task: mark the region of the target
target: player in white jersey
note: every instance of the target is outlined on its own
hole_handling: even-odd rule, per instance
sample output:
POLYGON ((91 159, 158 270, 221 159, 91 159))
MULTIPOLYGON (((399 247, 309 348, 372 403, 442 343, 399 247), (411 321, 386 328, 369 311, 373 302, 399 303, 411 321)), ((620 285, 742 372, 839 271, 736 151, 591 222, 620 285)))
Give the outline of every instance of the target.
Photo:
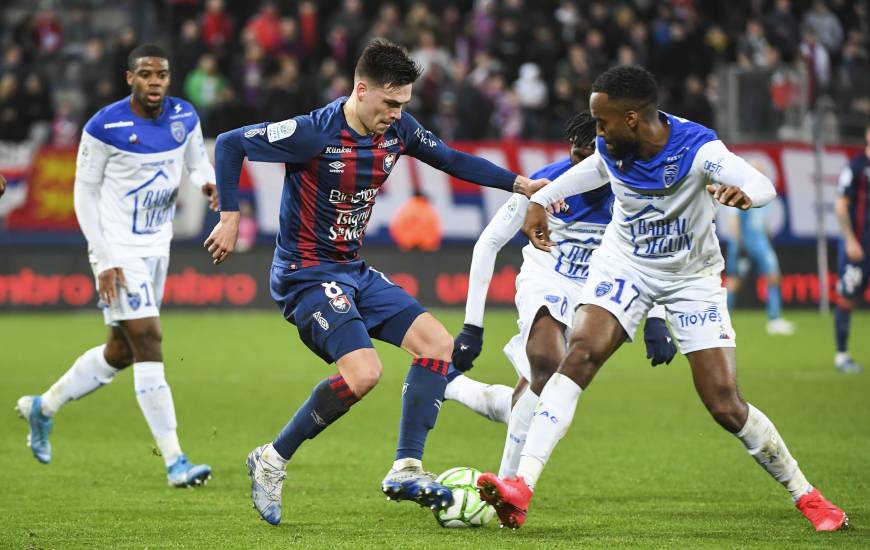
MULTIPOLYGON (((517 290, 516 299, 519 332, 504 346, 504 351, 520 378, 514 390, 506 386, 484 384, 461 374, 472 367, 483 346, 483 318, 487 292, 498 252, 521 228, 530 201, 524 196, 515 193, 499 210, 484 230, 475 245, 471 265, 465 324, 454 343, 453 366, 457 369, 449 372, 445 398, 457 401, 488 418, 509 424, 499 476, 514 476, 539 393, 558 366, 565 352, 575 311, 581 304, 581 292, 587 278, 589 256, 598 245, 611 216, 613 197, 610 186, 605 184, 600 188, 566 199, 562 210, 548 215, 553 237, 557 244, 548 254, 528 244, 523 249, 523 263, 516 281, 517 290)), ((554 179, 595 151, 595 122, 587 111, 572 118, 566 126, 565 136, 571 145, 570 156, 547 165, 530 177, 554 179)), ((663 308, 657 307, 659 314, 650 311, 644 331, 648 357, 654 365, 670 362, 677 351, 663 318, 663 308)))
POLYGON ((565 357, 541 393, 515 478, 501 479, 493 474, 482 474, 478 483, 483 498, 495 505, 502 523, 514 528, 523 525, 533 489, 556 443, 568 432, 581 392, 590 384, 597 371, 625 340, 632 338, 640 320, 654 302, 663 304, 675 337, 691 368, 696 390, 715 420, 739 439, 753 458, 790 492, 798 508, 819 531, 839 530, 848 524, 846 515, 809 484, 770 419, 740 396, 736 380, 735 339, 720 278, 724 264, 712 222, 718 203, 743 209, 762 206, 775 197, 775 189, 769 179, 727 149, 710 129, 656 110, 657 82, 649 72, 635 65, 607 69, 593 84, 589 108, 598 125, 597 152, 532 196, 523 229, 536 247, 546 251, 552 247, 545 206, 610 181, 615 197, 613 221, 607 228, 600 247, 591 255, 590 272, 565 357))
POLYGON ((171 392, 165 377, 161 345, 162 333, 158 314, 167 272, 175 202, 182 177, 182 168, 186 168, 193 183, 210 199, 210 208, 218 209, 214 170, 206 154, 197 113, 188 102, 166 95, 171 79, 167 55, 157 45, 145 44, 133 50, 128 59, 127 79, 132 95, 99 111, 86 123, 79 147, 74 191, 75 213, 88 243, 90 261, 96 278, 99 301, 109 332, 106 343, 85 351, 59 380, 43 394, 19 398, 16 408, 29 425, 28 443, 36 460, 47 465, 51 459, 51 447, 48 438, 52 428, 52 418, 65 403, 80 398, 111 382, 118 371, 133 364, 135 395, 165 462, 169 484, 178 487, 201 485, 211 477, 210 466, 191 464, 182 452, 176 432, 176 418, 171 392))

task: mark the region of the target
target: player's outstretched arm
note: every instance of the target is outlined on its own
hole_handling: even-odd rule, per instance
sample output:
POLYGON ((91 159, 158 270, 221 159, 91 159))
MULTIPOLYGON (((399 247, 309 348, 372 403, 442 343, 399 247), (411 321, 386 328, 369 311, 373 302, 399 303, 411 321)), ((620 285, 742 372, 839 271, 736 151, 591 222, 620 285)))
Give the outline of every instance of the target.
POLYGON ((501 207, 480 235, 474 247, 469 276, 469 286, 466 307, 465 322, 463 328, 454 340, 453 363, 457 370, 466 371, 472 368, 474 360, 481 354, 483 339, 483 322, 486 298, 494 269, 495 262, 498 252, 520 230, 528 201, 523 195, 515 194, 501 207))

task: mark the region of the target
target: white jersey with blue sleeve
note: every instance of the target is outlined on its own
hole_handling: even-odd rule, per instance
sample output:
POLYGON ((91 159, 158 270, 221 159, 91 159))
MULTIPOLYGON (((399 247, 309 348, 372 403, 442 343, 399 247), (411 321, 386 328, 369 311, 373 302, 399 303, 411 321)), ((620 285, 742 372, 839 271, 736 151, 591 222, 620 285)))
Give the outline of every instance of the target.
POLYGON ((668 141, 664 149, 651 160, 630 159, 616 160, 609 157, 603 138, 598 138, 596 153, 575 166, 533 196, 531 200, 542 205, 547 205, 565 197, 593 189, 610 180, 615 197, 612 223, 608 226, 598 253, 614 256, 635 265, 655 277, 680 278, 689 275, 720 274, 724 264, 715 232, 714 219, 718 203, 706 189, 708 184, 740 187, 753 201, 753 207, 763 206, 775 197, 775 190, 769 179, 742 159, 728 150, 713 131, 695 123, 664 113, 659 114, 670 127, 668 141))
POLYGON ((132 111, 129 97, 101 109, 85 125, 78 152, 74 197, 77 218, 88 243, 92 263, 96 264, 97 272, 120 265, 121 259, 168 256, 172 233, 172 225, 183 168, 188 171, 192 183, 198 186, 215 180, 214 169, 209 160, 204 145, 198 116, 192 105, 178 98, 166 96, 161 115, 156 119, 141 118, 132 111))

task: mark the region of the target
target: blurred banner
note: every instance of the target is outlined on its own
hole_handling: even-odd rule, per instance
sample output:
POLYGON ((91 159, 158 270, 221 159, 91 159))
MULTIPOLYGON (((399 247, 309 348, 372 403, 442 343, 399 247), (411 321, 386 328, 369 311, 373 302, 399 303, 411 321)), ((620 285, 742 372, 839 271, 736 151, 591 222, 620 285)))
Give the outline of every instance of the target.
MULTIPOLYGON (((8 213, 0 242, 10 245, 32 243, 33 233, 55 233, 66 242, 81 241, 72 208, 72 186, 75 166, 74 149, 43 149, 33 152, 24 147, 10 152, 0 159, 0 171, 11 181, 9 194, 0 201, 0 217, 8 213)), ((445 242, 473 242, 508 196, 504 191, 476 186, 455 179, 411 157, 404 157, 395 167, 386 185, 382 187, 366 233, 365 244, 392 244, 388 229, 393 214, 419 189, 423 191, 439 212, 445 242)), ((816 217, 814 213, 814 160, 812 147, 800 144, 757 144, 733 146, 733 150, 755 164, 775 182, 780 195, 769 208, 769 230, 775 244, 812 244, 816 234, 816 217)), ((246 161, 241 180, 242 204, 250 207, 262 241, 277 231, 279 206, 284 176, 284 165, 246 161)), ((476 154, 523 174, 529 174, 567 154, 568 146, 555 143, 475 142, 453 144, 459 149, 476 154)), ((174 224, 176 240, 197 239, 207 233, 215 219, 206 217, 205 201, 193 185, 182 185, 174 224)), ((860 151, 859 147, 830 146, 825 149, 822 165, 824 188, 825 230, 829 237, 837 237, 838 231, 833 207, 838 176, 850 157, 860 151)), ((727 224, 721 224, 722 235, 727 237, 727 224)))
MULTIPOLYGON (((164 296, 164 308, 169 309, 231 308, 246 307, 277 309, 269 296, 268 277, 273 252, 270 247, 260 246, 246 253, 236 254, 222 266, 213 266, 206 251, 199 247, 174 246, 164 296)), ((5 248, 0 259, 0 311, 39 311, 81 308, 96 310, 96 294, 93 279, 83 247, 47 247, 5 248)), ((468 272, 472 249, 463 245, 449 245, 434 253, 415 252, 397 253, 394 247, 372 246, 363 250, 367 262, 384 273, 427 307, 464 306, 468 287, 468 272)), ((783 274, 782 301, 789 306, 815 306, 819 299, 819 281, 815 269, 815 255, 807 254, 804 246, 785 246, 779 251, 783 274)), ((515 281, 522 259, 519 246, 508 246, 499 255, 489 291, 489 304, 512 307, 515 293, 515 281)), ((759 306, 767 296, 762 278, 752 284, 746 283, 736 302, 741 306, 759 306)), ((837 280, 835 274, 831 274, 830 282, 837 280)), ((870 289, 864 301, 870 301, 870 289)))

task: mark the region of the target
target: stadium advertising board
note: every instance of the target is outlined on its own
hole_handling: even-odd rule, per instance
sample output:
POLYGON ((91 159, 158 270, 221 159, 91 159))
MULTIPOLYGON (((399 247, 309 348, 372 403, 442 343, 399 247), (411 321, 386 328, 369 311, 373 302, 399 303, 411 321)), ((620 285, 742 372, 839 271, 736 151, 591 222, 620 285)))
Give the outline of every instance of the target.
MULTIPOLYGON (((219 267, 213 266, 207 253, 199 247, 177 246, 173 249, 164 296, 164 309, 236 308, 276 308, 269 295, 268 272, 272 257, 272 249, 263 246, 235 256, 219 267)), ((96 302, 94 280, 83 249, 74 253, 68 248, 30 247, 26 249, 8 249, 0 261, 0 311, 37 311, 93 308, 96 302)), ((414 252, 398 253, 393 247, 371 246, 364 255, 369 264, 381 271, 428 307, 463 307, 466 299, 471 247, 452 245, 433 253, 414 252)), ((783 302, 788 306, 809 307, 818 305, 820 288, 812 254, 805 254, 805 247, 784 247, 781 252, 783 274, 782 289, 783 302)), ((493 305, 507 307, 514 304, 515 282, 522 259, 519 246, 508 246, 499 256, 489 289, 488 302, 493 305)), ((762 278, 753 284, 745 284, 738 299, 740 306, 760 306, 766 297, 766 288, 762 278)), ((829 279, 833 296, 836 273, 831 273, 829 279)), ((865 305, 870 302, 870 289, 865 296, 865 305)))

